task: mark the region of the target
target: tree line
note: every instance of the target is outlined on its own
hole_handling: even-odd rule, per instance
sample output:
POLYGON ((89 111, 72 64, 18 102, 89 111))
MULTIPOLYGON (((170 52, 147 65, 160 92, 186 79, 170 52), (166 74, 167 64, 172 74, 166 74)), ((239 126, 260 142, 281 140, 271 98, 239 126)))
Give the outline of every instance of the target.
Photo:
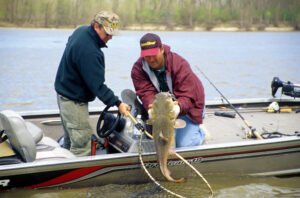
POLYGON ((275 27, 288 26, 292 27, 296 30, 300 30, 300 0, 0 0, 0 26, 11 25, 23 27, 53 27, 57 28, 64 27, 74 27, 84 24, 89 24, 95 13, 101 10, 110 10, 116 13, 120 16, 120 28, 125 29, 131 26, 137 26, 142 27, 146 25, 165 26, 168 30, 172 30, 176 27, 180 26, 186 29, 193 29, 196 27, 203 27, 209 30, 215 27, 221 26, 236 27, 247 30, 254 27, 258 30, 263 30, 267 27, 275 27))

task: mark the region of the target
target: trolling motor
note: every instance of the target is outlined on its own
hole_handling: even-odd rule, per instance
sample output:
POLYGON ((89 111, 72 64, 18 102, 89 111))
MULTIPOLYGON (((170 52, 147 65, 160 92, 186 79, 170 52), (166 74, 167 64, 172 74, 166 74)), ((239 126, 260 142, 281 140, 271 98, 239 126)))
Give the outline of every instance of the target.
POLYGON ((282 94, 296 98, 296 97, 300 97, 300 84, 293 84, 293 83, 289 81, 285 82, 281 81, 278 77, 274 77, 271 84, 272 94, 272 95, 274 98, 276 93, 278 89, 278 88, 282 87, 282 94))

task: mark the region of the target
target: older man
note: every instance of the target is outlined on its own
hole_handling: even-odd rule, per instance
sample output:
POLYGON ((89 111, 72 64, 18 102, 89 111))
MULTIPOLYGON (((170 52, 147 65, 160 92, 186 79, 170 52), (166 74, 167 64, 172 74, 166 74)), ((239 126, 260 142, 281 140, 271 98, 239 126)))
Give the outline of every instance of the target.
POLYGON ((121 113, 127 116, 127 112, 131 108, 126 104, 121 102, 111 89, 104 84, 105 80, 105 69, 104 54, 100 48, 107 47, 106 43, 115 35, 118 35, 118 29, 119 17, 113 12, 103 11, 96 14, 90 26, 82 26, 76 29, 69 38, 58 69, 55 82, 55 89, 57 93, 57 99, 64 130, 64 147, 68 149, 78 156, 91 155, 91 140, 92 128, 89 123, 88 102, 95 100, 96 97, 105 104, 111 106, 116 105, 121 113))

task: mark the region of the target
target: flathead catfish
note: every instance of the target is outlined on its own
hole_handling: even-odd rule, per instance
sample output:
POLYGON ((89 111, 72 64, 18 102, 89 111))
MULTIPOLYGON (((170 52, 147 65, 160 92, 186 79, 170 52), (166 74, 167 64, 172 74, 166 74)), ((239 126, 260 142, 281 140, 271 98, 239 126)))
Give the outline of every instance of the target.
POLYGON ((161 92, 155 95, 155 99, 152 105, 150 112, 150 122, 152 125, 152 132, 156 150, 158 162, 159 163, 161 172, 166 179, 173 182, 180 183, 184 182, 184 178, 176 180, 170 176, 171 172, 167 169, 167 161, 169 152, 173 144, 174 140, 175 113, 173 110, 174 106, 171 95, 167 92, 161 92))

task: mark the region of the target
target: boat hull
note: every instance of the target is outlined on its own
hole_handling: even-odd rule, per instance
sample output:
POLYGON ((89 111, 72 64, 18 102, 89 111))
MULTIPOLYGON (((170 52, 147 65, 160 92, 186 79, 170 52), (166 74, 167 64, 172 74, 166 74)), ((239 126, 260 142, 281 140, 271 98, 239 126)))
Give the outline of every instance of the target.
MULTIPOLYGON (((139 183, 149 182, 150 180, 142 168, 138 159, 138 154, 126 153, 117 154, 102 155, 69 159, 63 159, 59 161, 44 161, 2 166, 0 168, 0 190, 6 190, 17 187, 28 188, 39 188, 63 186, 66 187, 74 187, 97 186, 108 184, 139 183)), ((215 174, 219 175, 250 175, 257 176, 261 175, 284 176, 288 176, 300 174, 300 137, 287 137, 276 139, 239 142, 213 145, 206 145, 194 148, 178 149, 178 153, 191 163, 195 168, 205 175, 215 174)), ((175 178, 188 177, 196 177, 195 173, 181 161, 174 156, 170 156, 168 166, 175 178)), ((159 180, 164 180, 159 171, 155 153, 145 153, 143 159, 145 165, 152 175, 159 180)))

